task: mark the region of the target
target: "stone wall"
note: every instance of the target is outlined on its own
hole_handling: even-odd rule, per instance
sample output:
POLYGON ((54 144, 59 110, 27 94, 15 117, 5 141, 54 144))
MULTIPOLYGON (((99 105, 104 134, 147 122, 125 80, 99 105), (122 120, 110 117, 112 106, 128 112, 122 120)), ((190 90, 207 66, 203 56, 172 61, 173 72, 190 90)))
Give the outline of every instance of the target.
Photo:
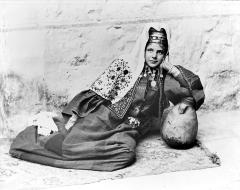
POLYGON ((1 3, 0 8, 0 109, 0 136, 11 136, 15 134, 26 126, 27 117, 42 110, 51 111, 59 111, 75 94, 84 89, 109 65, 114 58, 121 54, 129 52, 133 46, 145 23, 152 22, 166 22, 172 30, 172 36, 170 40, 171 63, 182 65, 198 74, 202 81, 206 95, 206 100, 201 110, 209 110, 222 109, 226 110, 239 109, 240 105, 240 79, 239 75, 240 69, 240 3, 227 1, 218 2, 190 1, 177 2, 152 0, 153 1, 129 1, 99 0, 97 1, 32 1, 1 3))

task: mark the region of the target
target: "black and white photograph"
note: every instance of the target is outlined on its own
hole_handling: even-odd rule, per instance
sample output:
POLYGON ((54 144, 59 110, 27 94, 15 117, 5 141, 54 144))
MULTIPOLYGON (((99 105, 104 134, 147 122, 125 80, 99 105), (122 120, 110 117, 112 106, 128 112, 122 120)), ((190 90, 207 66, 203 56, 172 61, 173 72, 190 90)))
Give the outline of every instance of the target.
POLYGON ((152 189, 165 190, 240 190, 240 1, 225 0, 180 0, 176 1, 168 0, 0 0, 0 190, 7 190, 89 190, 93 189, 114 190, 152 189))

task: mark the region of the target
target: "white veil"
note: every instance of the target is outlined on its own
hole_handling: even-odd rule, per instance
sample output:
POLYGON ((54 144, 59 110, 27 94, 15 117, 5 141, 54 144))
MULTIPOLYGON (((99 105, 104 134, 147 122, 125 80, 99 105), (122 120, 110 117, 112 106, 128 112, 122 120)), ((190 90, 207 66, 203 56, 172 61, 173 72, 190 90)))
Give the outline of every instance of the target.
POLYGON ((170 31, 166 24, 162 23, 149 23, 145 25, 141 34, 137 40, 130 54, 121 56, 117 59, 118 61, 114 61, 112 65, 110 65, 100 77, 91 85, 90 89, 97 93, 99 95, 106 99, 110 100, 113 103, 115 103, 122 99, 126 94, 134 85, 134 84, 138 78, 143 69, 145 60, 144 53, 145 55, 145 47, 147 42, 149 38, 149 30, 151 27, 157 30, 158 32, 162 28, 164 28, 167 34, 168 42, 170 38, 170 31), (115 96, 110 98, 109 96, 110 92, 112 92, 115 87, 116 83, 117 83, 116 80, 110 81, 109 82, 108 76, 109 78, 109 73, 116 68, 117 68, 116 63, 118 66, 122 64, 123 61, 127 67, 130 75, 127 80, 127 85, 123 85, 120 89, 116 89, 117 92, 115 96), (118 62, 121 60, 121 63, 118 62))

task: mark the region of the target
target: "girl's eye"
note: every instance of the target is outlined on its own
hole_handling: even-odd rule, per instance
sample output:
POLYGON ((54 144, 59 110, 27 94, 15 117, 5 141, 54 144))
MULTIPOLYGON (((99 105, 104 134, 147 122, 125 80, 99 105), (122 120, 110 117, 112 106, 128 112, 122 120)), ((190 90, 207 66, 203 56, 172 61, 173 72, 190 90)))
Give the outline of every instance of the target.
POLYGON ((164 52, 163 51, 159 51, 156 53, 160 54, 164 54, 164 52))
POLYGON ((154 50, 152 49, 147 49, 148 52, 152 52, 154 50))

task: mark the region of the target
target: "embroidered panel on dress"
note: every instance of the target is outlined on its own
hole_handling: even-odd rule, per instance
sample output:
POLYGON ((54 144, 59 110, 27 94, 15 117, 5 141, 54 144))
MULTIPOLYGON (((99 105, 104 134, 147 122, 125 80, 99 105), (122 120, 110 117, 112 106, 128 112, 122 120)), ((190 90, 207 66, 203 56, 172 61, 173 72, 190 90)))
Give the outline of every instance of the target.
POLYGON ((131 72, 127 62, 122 59, 117 59, 113 61, 113 62, 97 80, 91 85, 90 89, 97 93, 97 94, 106 99, 112 101, 117 95, 118 97, 119 92, 124 90, 129 84, 132 77, 132 72, 131 72))
POLYGON ((122 119, 125 115, 133 100, 136 89, 136 87, 137 87, 140 80, 139 78, 135 83, 133 88, 131 88, 123 98, 119 101, 114 104, 111 104, 107 107, 116 114, 118 118, 122 119))

